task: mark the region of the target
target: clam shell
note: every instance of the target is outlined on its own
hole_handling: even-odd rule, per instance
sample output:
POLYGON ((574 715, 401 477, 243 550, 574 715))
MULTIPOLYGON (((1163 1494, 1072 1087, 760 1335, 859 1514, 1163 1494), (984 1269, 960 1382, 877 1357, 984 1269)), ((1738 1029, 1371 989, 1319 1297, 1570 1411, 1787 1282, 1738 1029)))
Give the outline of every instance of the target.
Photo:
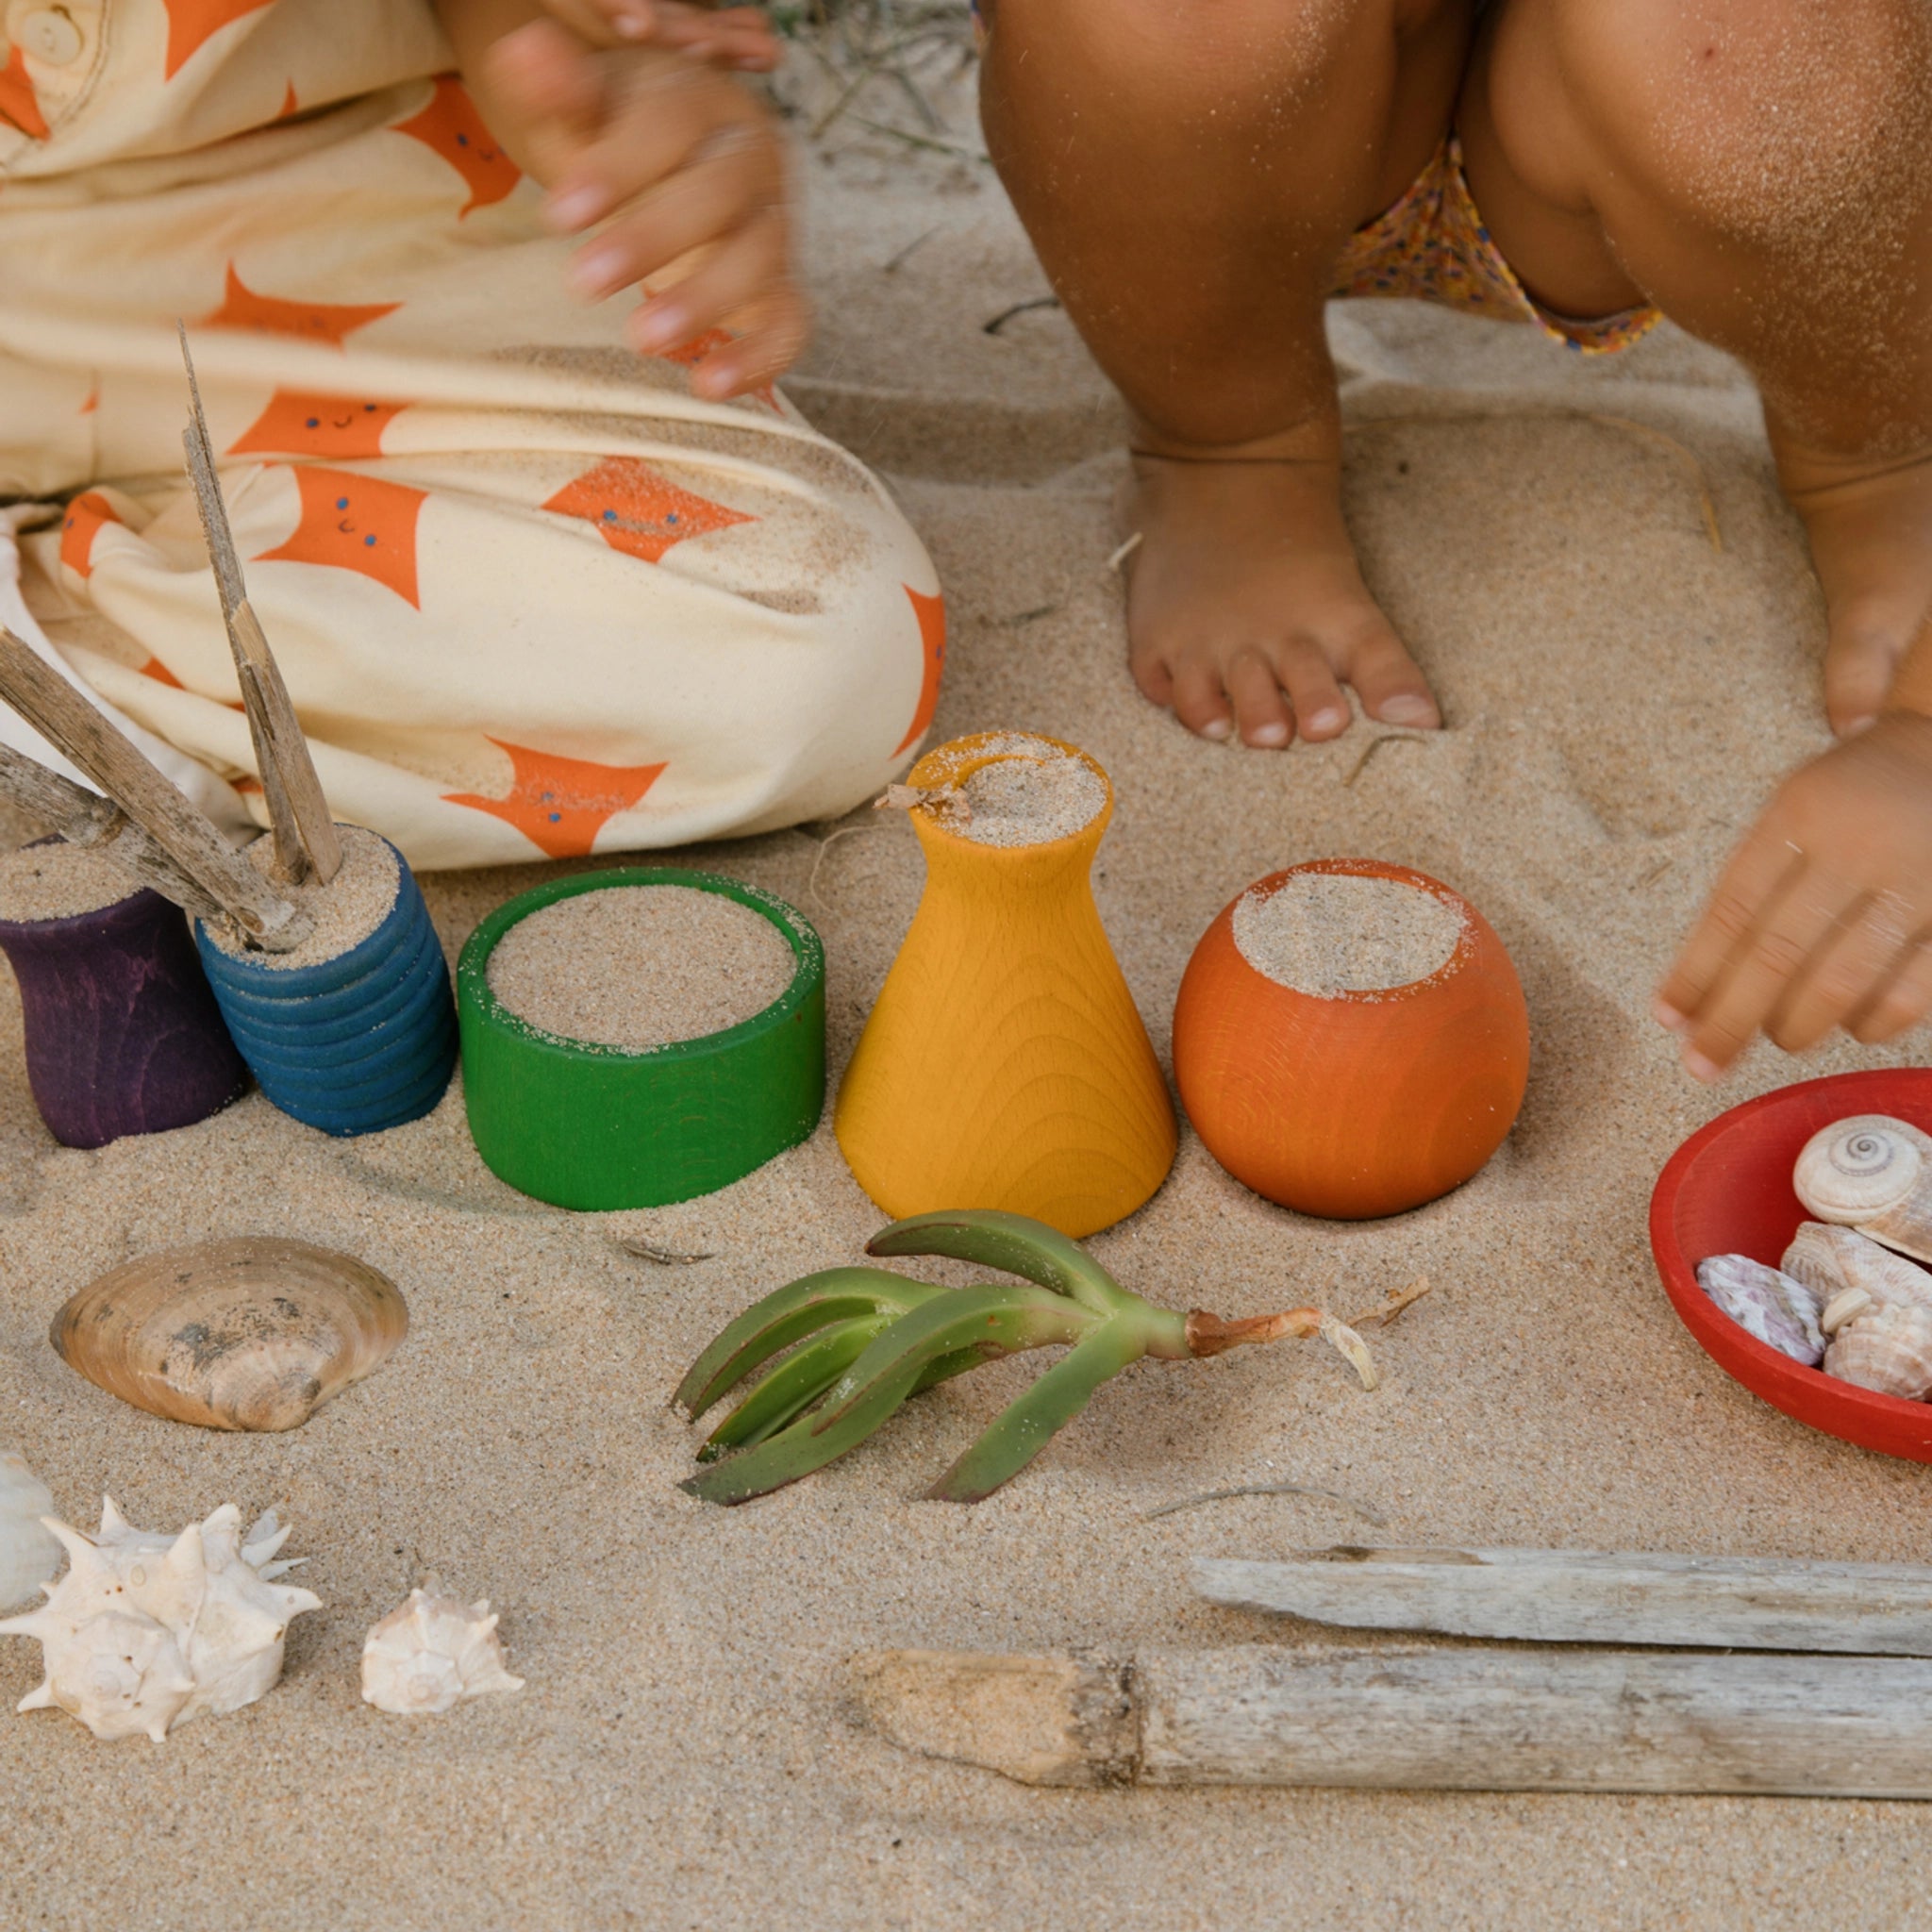
POLYGON ((1816 1133, 1800 1153, 1793 1173, 1793 1189, 1808 1212, 1820 1221, 1857 1227, 1861 1233, 1922 1260, 1932 1261, 1932 1138, 1906 1122, 1889 1116, 1866 1115, 1845 1118, 1816 1133))
POLYGON ((1921 1307, 1892 1305, 1876 1307, 1840 1330, 1825 1352, 1823 1365, 1826 1374, 1874 1391, 1923 1401, 1932 1392, 1932 1312, 1921 1307))
POLYGON ((1917 1306, 1932 1310, 1932 1274, 1854 1228, 1811 1221, 1802 1223, 1779 1263, 1784 1274, 1807 1287, 1824 1305, 1849 1289, 1863 1290, 1874 1303, 1917 1306))
POLYGON ((1817 1366, 1825 1349, 1819 1322, 1819 1302, 1806 1284, 1743 1255, 1728 1254, 1710 1257, 1699 1263, 1695 1274, 1700 1286, 1719 1308, 1756 1338, 1807 1366, 1817 1366))
POLYGON ((53 1322, 50 1341, 64 1361, 100 1387, 134 1406, 170 1419, 211 1428, 281 1432, 298 1426, 337 1392, 376 1369, 403 1338, 409 1319, 401 1294, 383 1274, 352 1257, 292 1241, 251 1236, 161 1251, 112 1269, 65 1304, 53 1322))

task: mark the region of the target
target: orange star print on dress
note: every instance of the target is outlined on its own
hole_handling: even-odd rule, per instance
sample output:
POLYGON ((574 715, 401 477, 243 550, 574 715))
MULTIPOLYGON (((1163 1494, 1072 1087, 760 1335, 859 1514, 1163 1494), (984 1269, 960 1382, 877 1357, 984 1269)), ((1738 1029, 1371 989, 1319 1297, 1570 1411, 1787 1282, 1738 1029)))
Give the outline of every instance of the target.
POLYGON ((261 794, 178 441, 187 406, 174 319, 185 316, 250 600, 276 653, 334 811, 391 837, 416 866, 494 864, 680 844, 839 815, 883 790, 934 723, 945 659, 944 612, 924 550, 875 479, 770 391, 725 405, 692 397, 687 370, 715 336, 647 361, 623 337, 635 295, 585 308, 564 285, 570 242, 544 230, 539 202, 456 76, 431 0, 92 0, 73 12, 82 49, 64 68, 14 57, 0 80, 0 495, 46 508, 19 542, 0 524, 0 577, 14 567, 70 666, 108 700, 222 781, 236 823, 262 817, 261 794))

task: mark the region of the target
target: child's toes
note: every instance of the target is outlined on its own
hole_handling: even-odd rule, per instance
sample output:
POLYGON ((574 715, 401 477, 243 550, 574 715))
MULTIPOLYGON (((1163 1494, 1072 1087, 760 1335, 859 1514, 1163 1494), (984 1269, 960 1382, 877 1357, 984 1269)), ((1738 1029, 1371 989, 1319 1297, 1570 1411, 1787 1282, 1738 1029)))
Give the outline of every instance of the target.
POLYGON ((1861 611, 1856 605, 1836 616, 1828 644, 1824 676, 1827 714, 1834 731, 1840 737, 1849 736, 1872 723, 1885 704, 1912 627, 1891 611, 1861 611))
POLYGON ((1441 711, 1423 674, 1391 630, 1378 624, 1357 641, 1349 655, 1347 674, 1368 715, 1386 724, 1422 729, 1438 729, 1441 723, 1441 711))
POLYGON ((1173 691, 1170 701, 1176 716, 1190 730, 1211 740, 1226 740, 1234 729, 1232 712, 1219 675, 1211 665, 1197 658, 1188 658, 1173 668, 1173 691))
POLYGON ((1325 657, 1312 641, 1297 641, 1283 647, 1277 665, 1280 685, 1286 689, 1297 727, 1305 741, 1320 741, 1337 737, 1347 729, 1352 718, 1345 696, 1325 657))
POLYGON ((1274 666, 1257 651, 1250 648, 1238 654, 1227 667, 1224 681, 1227 695, 1233 703, 1239 735, 1244 743, 1260 748, 1281 748, 1291 742, 1295 728, 1294 716, 1283 695, 1274 666))

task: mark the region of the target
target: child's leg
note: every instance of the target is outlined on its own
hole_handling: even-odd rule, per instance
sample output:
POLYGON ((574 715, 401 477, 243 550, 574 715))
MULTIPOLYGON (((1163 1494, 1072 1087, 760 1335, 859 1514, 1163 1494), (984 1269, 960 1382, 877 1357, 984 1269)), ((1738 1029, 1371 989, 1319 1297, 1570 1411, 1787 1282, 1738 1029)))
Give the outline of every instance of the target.
POLYGON ((1536 294, 1557 308, 1587 314, 1646 294, 1685 328, 1739 355, 1758 381, 1784 486, 1807 523, 1829 608, 1826 705, 1840 733, 1870 720, 1884 704, 1902 656, 1932 611, 1932 13, 1918 0, 1505 0, 1476 53, 1459 118, 1471 187, 1501 250, 1536 294))
POLYGON ((1465 61, 1471 0, 1000 0, 990 8, 983 106, 991 151, 1069 312, 1134 411, 1137 453, 1124 508, 1127 527, 1141 533, 1127 598, 1131 660, 1141 689, 1202 734, 1268 744, 1336 736, 1349 722, 1340 682, 1353 683, 1370 713, 1402 724, 1433 724, 1439 716, 1423 676, 1365 590, 1339 511, 1340 421, 1322 314, 1339 256, 1351 231, 1400 197, 1446 133, 1465 61))

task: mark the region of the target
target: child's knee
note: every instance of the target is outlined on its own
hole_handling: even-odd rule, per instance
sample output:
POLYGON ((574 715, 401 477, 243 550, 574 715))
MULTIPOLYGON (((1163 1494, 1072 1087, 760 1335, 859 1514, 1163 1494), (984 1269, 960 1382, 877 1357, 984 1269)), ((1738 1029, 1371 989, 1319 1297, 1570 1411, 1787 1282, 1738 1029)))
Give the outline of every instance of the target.
POLYGON ((977 0, 977 11, 990 39, 989 82, 997 88, 1003 75, 1017 78, 1021 62, 1043 57, 1058 64, 1067 79, 1084 75, 1108 87, 1114 111, 1134 110, 1150 99, 1169 112, 1240 109, 1244 101, 1273 107, 1332 69, 1371 36, 1391 39, 1412 16, 1438 13, 1467 0, 977 0))
POLYGON ((1919 0, 1849 0, 1825 8, 1811 0, 1736 0, 1716 19, 1674 0, 1628 0, 1609 10, 1591 0, 1529 0, 1548 7, 1566 83, 1612 160, 1648 190, 1710 226, 1772 242, 1845 221, 1857 208, 1905 195, 1932 177, 1932 17, 1919 0))

